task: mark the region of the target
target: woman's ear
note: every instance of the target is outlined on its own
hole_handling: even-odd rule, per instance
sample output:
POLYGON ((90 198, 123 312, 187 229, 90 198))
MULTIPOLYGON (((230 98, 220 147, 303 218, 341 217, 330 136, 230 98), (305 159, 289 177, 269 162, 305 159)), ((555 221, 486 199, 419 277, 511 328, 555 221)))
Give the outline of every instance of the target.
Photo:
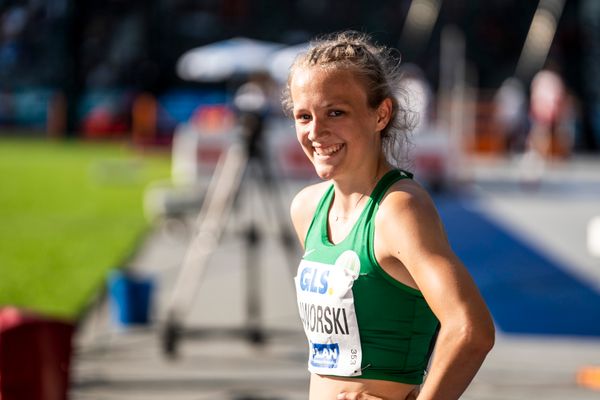
POLYGON ((377 123, 376 130, 379 131, 383 130, 387 126, 390 121, 392 113, 392 109, 393 107, 391 98, 385 98, 380 104, 377 109, 377 123))

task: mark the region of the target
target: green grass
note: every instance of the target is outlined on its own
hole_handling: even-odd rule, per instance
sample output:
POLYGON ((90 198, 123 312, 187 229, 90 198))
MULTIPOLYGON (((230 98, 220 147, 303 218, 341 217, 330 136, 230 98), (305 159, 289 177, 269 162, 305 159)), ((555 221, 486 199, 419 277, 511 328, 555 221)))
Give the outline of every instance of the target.
POLYGON ((126 256, 134 251, 138 240, 149 226, 144 217, 142 203, 144 189, 151 180, 169 178, 169 161, 166 155, 142 156, 121 144, 89 143, 2 139, 0 143, 0 305, 13 305, 51 316, 75 320, 105 283, 106 276, 111 269, 125 267, 126 256))

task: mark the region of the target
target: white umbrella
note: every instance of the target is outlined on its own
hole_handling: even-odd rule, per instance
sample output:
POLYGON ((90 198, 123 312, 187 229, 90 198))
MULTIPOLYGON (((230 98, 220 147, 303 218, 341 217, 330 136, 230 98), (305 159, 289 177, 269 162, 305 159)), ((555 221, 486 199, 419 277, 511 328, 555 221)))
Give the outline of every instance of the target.
POLYGON ((282 47, 281 44, 240 37, 217 42, 204 46, 192 49, 184 53, 179 59, 176 66, 177 73, 183 80, 210 82, 222 81, 237 75, 245 75, 260 72, 265 72, 267 68, 265 60, 274 52, 282 47))
POLYGON ((290 67, 297 56, 307 50, 309 45, 308 43, 302 43, 297 45, 287 47, 279 50, 271 54, 268 64, 268 69, 273 79, 280 83, 286 83, 288 76, 290 67))

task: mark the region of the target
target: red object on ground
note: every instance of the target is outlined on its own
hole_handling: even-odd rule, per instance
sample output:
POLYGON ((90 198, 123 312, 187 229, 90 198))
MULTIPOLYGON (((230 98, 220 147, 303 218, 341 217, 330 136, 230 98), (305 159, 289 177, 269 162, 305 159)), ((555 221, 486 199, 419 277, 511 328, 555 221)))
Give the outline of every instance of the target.
POLYGON ((25 399, 48 400, 65 400, 68 395, 70 362, 72 349, 72 339, 74 328, 72 324, 57 320, 49 319, 12 307, 0 308, 0 400, 18 400, 25 399))

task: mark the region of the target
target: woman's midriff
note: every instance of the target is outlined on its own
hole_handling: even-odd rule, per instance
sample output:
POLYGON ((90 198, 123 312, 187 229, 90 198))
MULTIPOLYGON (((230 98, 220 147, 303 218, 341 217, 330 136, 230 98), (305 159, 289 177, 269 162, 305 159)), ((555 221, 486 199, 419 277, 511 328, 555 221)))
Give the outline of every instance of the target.
POLYGON ((326 376, 315 374, 311 374, 309 400, 335 400, 340 392, 363 392, 372 396, 386 400, 404 400, 415 387, 415 385, 389 381, 368 379, 338 377, 334 376, 326 376))

